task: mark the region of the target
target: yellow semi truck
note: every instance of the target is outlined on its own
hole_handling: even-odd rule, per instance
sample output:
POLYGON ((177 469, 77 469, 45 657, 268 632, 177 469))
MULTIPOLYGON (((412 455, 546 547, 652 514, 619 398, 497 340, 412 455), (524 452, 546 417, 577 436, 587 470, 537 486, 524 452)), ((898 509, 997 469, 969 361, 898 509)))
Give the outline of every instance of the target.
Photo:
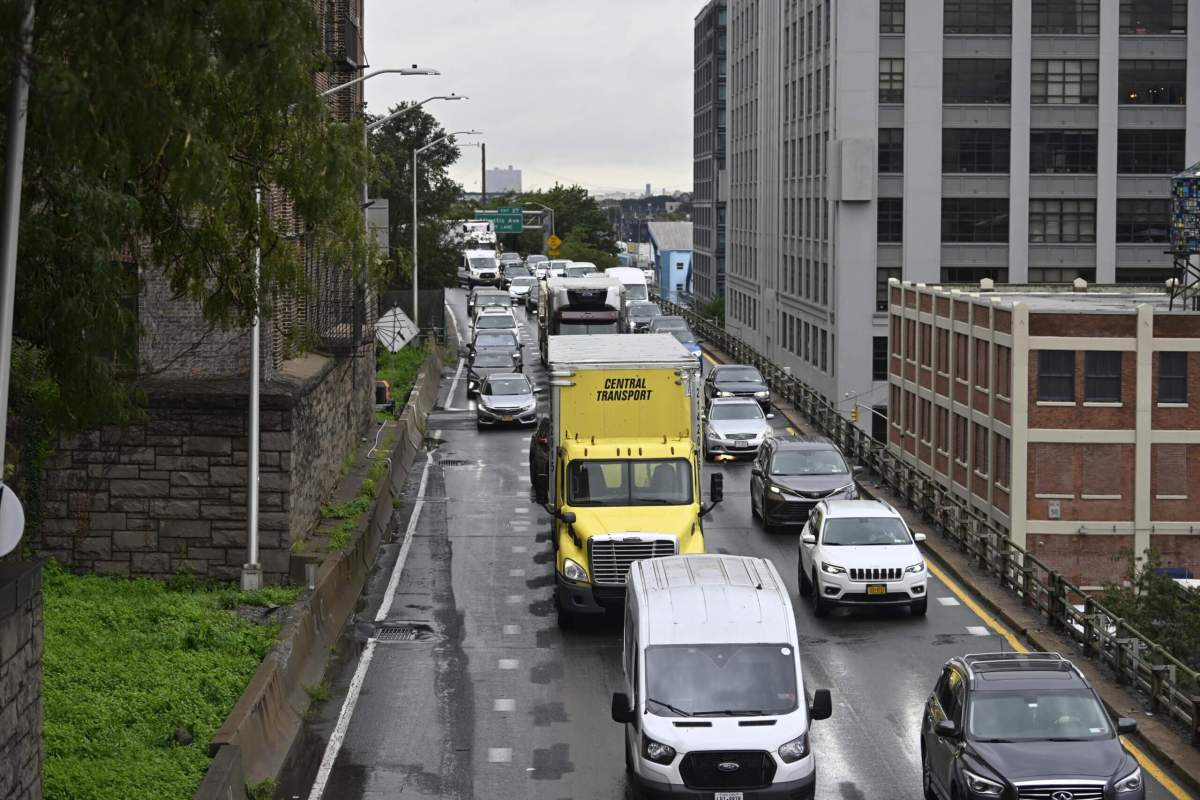
POLYGON ((701 507, 699 426, 700 374, 696 359, 670 334, 601 334, 584 336, 551 336, 548 342, 551 419, 548 501, 556 559, 556 602, 559 624, 566 628, 575 617, 600 614, 623 605, 628 569, 633 562, 644 558, 705 552, 701 520, 723 497, 722 474, 712 475, 709 508, 701 507))

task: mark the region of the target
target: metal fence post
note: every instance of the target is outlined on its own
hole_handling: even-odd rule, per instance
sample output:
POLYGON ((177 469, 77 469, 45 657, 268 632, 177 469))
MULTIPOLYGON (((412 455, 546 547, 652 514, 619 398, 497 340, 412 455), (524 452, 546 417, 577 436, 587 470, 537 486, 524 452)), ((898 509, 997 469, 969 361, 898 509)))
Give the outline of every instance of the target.
POLYGON ((1031 563, 1032 556, 1028 553, 1024 553, 1022 559, 1022 582, 1023 604, 1028 606, 1034 603, 1034 569, 1031 563))
POLYGON ((1191 744, 1195 747, 1200 747, 1200 696, 1194 695, 1190 697, 1191 709, 1192 729, 1191 744))
POLYGON ((1052 628, 1060 628, 1063 624, 1062 616, 1065 608, 1065 589, 1062 576, 1056 571, 1050 571, 1050 596, 1048 606, 1049 622, 1052 628))
MULTIPOLYGON (((1167 665, 1157 663, 1150 665, 1151 678, 1150 701, 1150 709, 1152 713, 1160 713, 1163 709, 1162 695, 1168 672, 1167 665)), ((1161 657, 1161 648, 1156 644, 1153 650, 1155 661, 1161 657)))

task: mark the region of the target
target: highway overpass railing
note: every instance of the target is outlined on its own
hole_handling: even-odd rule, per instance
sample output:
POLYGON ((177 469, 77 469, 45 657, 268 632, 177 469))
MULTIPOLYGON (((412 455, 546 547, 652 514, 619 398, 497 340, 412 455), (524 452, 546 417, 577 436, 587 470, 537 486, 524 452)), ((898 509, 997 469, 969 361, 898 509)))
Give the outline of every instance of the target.
POLYGON ((1050 566, 1009 539, 1008 530, 985 517, 969 503, 923 473, 846 418, 825 396, 766 358, 718 324, 661 297, 655 298, 665 313, 685 317, 695 335, 740 363, 756 366, 768 382, 777 399, 785 400, 800 412, 817 431, 839 445, 847 456, 870 469, 891 489, 1002 586, 1018 595, 1026 607, 1036 610, 1054 630, 1075 640, 1083 653, 1108 667, 1119 684, 1137 691, 1153 714, 1168 715, 1190 729, 1192 745, 1200 748, 1200 673, 1169 652, 1163 645, 1148 638, 1050 566))

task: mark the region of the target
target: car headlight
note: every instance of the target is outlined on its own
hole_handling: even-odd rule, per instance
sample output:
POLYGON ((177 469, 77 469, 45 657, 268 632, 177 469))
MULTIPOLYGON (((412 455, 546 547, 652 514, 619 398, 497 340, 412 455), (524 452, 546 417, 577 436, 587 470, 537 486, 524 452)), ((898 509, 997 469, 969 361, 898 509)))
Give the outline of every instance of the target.
POLYGON ((731 392, 725 391, 717 391, 715 396, 725 398, 732 397, 735 395, 731 392))
POLYGON ((906 567, 904 571, 907 574, 918 574, 924 572, 927 566, 923 560, 917 563, 906 567))
POLYGON ((1119 793, 1128 793, 1140 791, 1143 786, 1143 781, 1140 767, 1137 767, 1130 773, 1117 781, 1114 785, 1115 790, 1119 793))
POLYGON ((963 772, 968 786, 972 792, 987 796, 1000 796, 1003 790, 1003 786, 996 782, 976 774, 964 768, 963 772))
POLYGON ((809 747, 808 734, 806 730, 804 734, 780 746, 777 751, 781 759, 786 763, 792 763, 806 757, 809 753, 809 747))
POLYGON ((758 391, 754 393, 754 397, 762 399, 769 398, 770 393, 766 390, 762 391, 758 391))
POLYGON ((846 569, 840 566, 834 565, 824 561, 821 566, 822 571, 829 574, 846 574, 846 569))
POLYGON ((674 760, 676 753, 674 748, 651 739, 643 734, 642 739, 642 755, 649 760, 656 763, 665 765, 669 764, 674 760))
POLYGON ((782 494, 782 490, 777 486, 772 483, 769 487, 769 492, 777 495, 782 494))
POLYGON ((836 489, 830 493, 829 497, 841 497, 845 499, 857 499, 857 489, 856 484, 851 483, 836 489))
POLYGON ((564 558, 563 575, 568 580, 579 582, 585 582, 589 579, 586 571, 576 562, 568 558, 564 558))

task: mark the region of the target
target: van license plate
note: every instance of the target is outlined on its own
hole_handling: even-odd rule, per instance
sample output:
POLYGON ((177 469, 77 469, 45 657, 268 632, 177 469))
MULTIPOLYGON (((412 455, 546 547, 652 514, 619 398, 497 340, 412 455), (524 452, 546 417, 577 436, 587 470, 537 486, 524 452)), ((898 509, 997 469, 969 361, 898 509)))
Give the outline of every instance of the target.
POLYGON ((744 796, 744 792, 717 792, 715 795, 715 800, 743 800, 744 796))
POLYGON ((886 594, 887 588, 885 584, 871 584, 867 586, 867 595, 881 595, 886 594))

